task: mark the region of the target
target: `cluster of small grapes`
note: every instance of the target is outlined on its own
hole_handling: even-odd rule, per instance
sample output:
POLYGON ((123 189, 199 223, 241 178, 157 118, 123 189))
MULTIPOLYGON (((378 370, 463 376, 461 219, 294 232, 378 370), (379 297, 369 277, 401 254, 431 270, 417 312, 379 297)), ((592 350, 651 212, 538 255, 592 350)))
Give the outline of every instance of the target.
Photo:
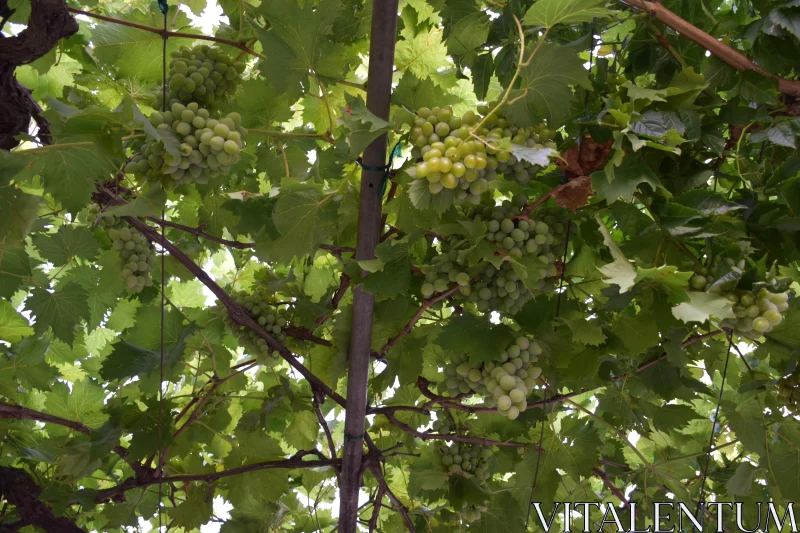
MULTIPOLYGON (((486 118, 484 124, 487 130, 481 136, 492 145, 505 138, 509 138, 512 144, 534 149, 556 149, 557 145, 553 142, 556 132, 547 128, 544 123, 536 126, 521 127, 513 123, 511 117, 507 118, 502 114, 502 109, 498 109, 486 118)), ((543 167, 522 159, 518 159, 510 152, 489 147, 486 152, 497 159, 498 163, 495 169, 492 164, 487 179, 494 180, 494 174, 502 175, 507 179, 511 178, 523 185, 527 184, 537 174, 542 171, 543 167)), ((483 105, 478 107, 478 112, 484 117, 493 109, 495 105, 483 105)))
POLYGON ((490 206, 475 210, 466 216, 476 222, 484 222, 488 230, 484 238, 494 244, 499 255, 515 260, 531 255, 537 258, 537 268, 527 268, 527 275, 536 277, 523 282, 511 261, 502 261, 497 267, 486 260, 470 265, 470 253, 472 249, 463 235, 451 235, 441 243, 441 253, 433 258, 431 265, 423 268, 426 278, 421 288, 422 297, 428 298, 437 293, 442 293, 450 289, 453 283, 458 284, 461 296, 474 304, 481 313, 496 310, 515 315, 533 296, 532 289, 543 291, 552 285, 558 273, 556 265, 557 256, 551 251, 563 242, 565 227, 556 216, 547 214, 544 210, 537 213, 542 218, 518 217, 522 208, 529 201, 525 195, 516 195, 512 201, 507 200, 498 206, 490 206))
POLYGON ((541 345, 530 337, 520 336, 507 348, 502 352, 495 362, 471 364, 466 357, 455 356, 443 371, 447 379, 439 385, 440 392, 445 392, 450 396, 461 394, 475 393, 484 396, 489 407, 497 407, 500 413, 512 420, 516 419, 527 407, 526 397, 534 387, 542 369, 534 365, 542 351, 541 345))
POLYGON ((221 120, 211 118, 208 110, 200 107, 194 102, 184 105, 176 101, 166 113, 154 112, 150 117, 150 123, 157 128, 173 130, 180 138, 179 155, 169 153, 162 142, 147 141, 141 144, 138 155, 134 156, 125 168, 125 172, 154 181, 160 181, 166 189, 170 190, 183 183, 195 182, 206 183, 211 178, 229 174, 231 165, 238 163, 246 130, 241 127, 241 116, 237 113, 231 113, 221 120))
POLYGON ((427 179, 429 192, 436 195, 444 190, 457 190, 456 200, 476 204, 480 203, 480 195, 488 190, 488 182, 485 177, 489 161, 485 144, 477 139, 470 139, 470 133, 478 118, 474 112, 469 111, 460 117, 454 115, 451 107, 429 109, 425 107, 418 110, 411 134, 413 144, 412 157, 419 162, 415 164, 416 178, 427 179))
POLYGON ((118 217, 102 210, 99 205, 95 204, 89 207, 86 217, 87 222, 92 226, 100 226, 105 228, 109 228, 117 226, 121 220, 118 217))
POLYGON ((151 269, 156 259, 152 246, 147 240, 145 236, 136 229, 132 230, 126 227, 109 229, 108 233, 112 240, 112 248, 120 252, 120 256, 122 260, 122 269, 119 277, 125 282, 125 286, 128 291, 138 293, 145 287, 153 284, 150 274, 151 269))
POLYGON ((779 404, 787 408, 797 406, 800 402, 800 368, 791 374, 780 379, 777 384, 778 390, 777 399, 779 404))
MULTIPOLYGON (((487 463, 490 456, 489 448, 458 442, 454 442, 449 445, 441 444, 437 445, 436 450, 440 463, 445 470, 450 473, 462 472, 474 476, 479 485, 485 486, 490 476, 487 463)), ((475 522, 489 509, 485 506, 468 504, 464 502, 462 508, 456 512, 458 520, 468 523, 475 522)))
POLYGON ((726 319, 721 322, 722 327, 734 328, 738 332, 747 336, 768 333, 783 320, 782 313, 789 309, 789 291, 773 293, 764 287, 756 291, 737 291, 731 292, 726 295, 733 304, 733 311, 736 316, 736 319, 726 319))
POLYGON ((217 49, 206 45, 198 45, 191 48, 184 46, 171 53, 169 90, 168 95, 169 100, 177 100, 183 103, 195 102, 210 104, 214 99, 223 100, 228 98, 236 92, 246 65, 242 62, 233 62, 231 58, 217 49))
MULTIPOLYGON (((258 286, 250 293, 243 291, 234 291, 231 295, 234 302, 245 308, 254 320, 279 342, 285 341, 286 335, 283 329, 289 324, 288 312, 275 302, 274 293, 263 286, 258 286)), ((240 344, 257 357, 260 364, 272 364, 280 358, 280 352, 272 350, 265 340, 248 328, 237 326, 231 319, 224 306, 217 302, 218 307, 223 310, 225 323, 234 331, 238 332, 240 344)))

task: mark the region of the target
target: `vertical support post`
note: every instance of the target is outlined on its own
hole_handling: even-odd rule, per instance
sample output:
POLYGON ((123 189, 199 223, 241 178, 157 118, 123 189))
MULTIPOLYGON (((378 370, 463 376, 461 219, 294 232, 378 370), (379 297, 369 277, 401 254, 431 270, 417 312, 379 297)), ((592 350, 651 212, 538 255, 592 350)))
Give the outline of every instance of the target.
MULTIPOLYGON (((357 287, 353 290, 353 316, 349 354, 348 385, 346 399, 345 438, 342 456, 342 472, 340 489, 339 533, 357 533, 358 499, 363 470, 363 449, 368 383, 371 355, 372 326, 374 306, 374 296, 357 287)), ((398 11, 398 0, 373 0, 367 95, 367 108, 377 116, 388 121, 389 115, 398 11)), ((384 171, 362 169, 356 256, 357 260, 373 259, 380 235, 382 199, 379 194, 384 171)), ((368 168, 380 168, 386 164, 388 135, 384 134, 371 143, 363 154, 363 165, 368 168)))

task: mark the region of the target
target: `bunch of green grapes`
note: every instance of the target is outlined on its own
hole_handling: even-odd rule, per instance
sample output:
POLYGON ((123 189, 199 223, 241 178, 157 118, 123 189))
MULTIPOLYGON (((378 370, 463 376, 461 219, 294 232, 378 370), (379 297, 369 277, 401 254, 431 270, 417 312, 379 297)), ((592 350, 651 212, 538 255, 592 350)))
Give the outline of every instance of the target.
POLYGON ((541 345, 531 337, 520 336, 500 354, 497 360, 487 363, 470 363, 466 357, 456 355, 444 369, 445 380, 439 385, 440 392, 453 396, 472 393, 484 396, 489 407, 497 407, 500 413, 512 420, 516 419, 527 407, 527 397, 536 384, 536 379, 541 375, 541 368, 535 365, 542 350, 541 345))
POLYGON ((788 291, 774 293, 765 288, 754 291, 736 291, 730 292, 726 295, 733 304, 733 311, 736 316, 736 319, 726 319, 722 321, 721 326, 735 329, 739 333, 749 337, 768 333, 783 320, 782 313, 789 308, 789 299, 790 295, 788 291))
POLYGON ((422 296, 426 298, 448 291, 457 283, 462 298, 475 304, 480 313, 495 310, 515 315, 533 296, 533 290, 541 292, 551 289, 558 274, 555 251, 563 242, 565 226, 557 216, 541 211, 534 217, 520 217, 521 208, 529 201, 525 195, 516 195, 512 201, 506 200, 500 205, 477 209, 468 215, 473 222, 485 222, 487 230, 484 238, 496 247, 496 255, 503 257, 498 266, 488 261, 481 261, 476 264, 471 263, 472 244, 462 235, 450 235, 441 244, 441 253, 433 258, 430 265, 423 268, 426 277, 421 289, 422 296), (534 268, 530 267, 531 261, 526 261, 527 269, 518 262, 527 256, 535 256, 534 268), (522 280, 519 273, 522 269, 535 279, 522 280))
POLYGON ((471 129, 477 122, 477 117, 474 112, 469 111, 460 117, 453 115, 452 108, 448 107, 431 109, 424 107, 419 109, 411 131, 411 139, 413 144, 412 157, 418 161, 415 165, 416 179, 427 179, 429 192, 436 195, 444 190, 455 190, 459 201, 478 204, 482 194, 488 190, 488 181, 485 177, 487 168, 494 163, 490 163, 484 143, 470 136, 471 129))
POLYGON ((463 522, 470 523, 478 521, 488 510, 488 507, 484 505, 477 505, 469 504, 464 501, 461 510, 456 512, 457 518, 463 522))
POLYGON ((88 208, 86 219, 89 224, 93 226, 100 226, 105 228, 109 228, 117 226, 121 220, 114 215, 101 210, 100 205, 94 204, 88 208))
POLYGON ((174 100, 186 104, 193 102, 209 104, 216 100, 226 100, 235 93, 241 81, 241 75, 245 68, 245 63, 235 61, 225 53, 213 47, 205 45, 197 45, 191 48, 183 46, 178 50, 172 52, 169 67, 169 90, 167 94, 170 104, 174 100))
POLYGON ((209 110, 199 107, 197 103, 190 103, 185 106, 177 102, 172 104, 171 110, 163 113, 155 111, 150 117, 150 123, 157 128, 174 131, 180 141, 178 156, 168 152, 163 142, 150 140, 140 144, 139 154, 132 158, 124 170, 128 173, 154 181, 160 181, 166 189, 170 190, 181 184, 190 182, 207 183, 208 179, 228 174, 232 165, 238 163, 243 143, 243 137, 247 132, 241 125, 241 116, 237 113, 231 113, 221 120, 210 118, 209 110))
MULTIPOLYGON (((283 329, 289 324, 290 319, 289 312, 283 306, 276 303, 274 292, 259 284, 252 292, 240 291, 234 291, 231 295, 234 302, 245 308, 253 319, 268 333, 280 343, 287 337, 283 329)), ((238 332, 240 344, 257 357, 260 364, 272 364, 280 358, 280 352, 271 349, 267 342, 250 329, 243 326, 239 327, 232 320, 223 306, 218 302, 221 309, 225 310, 224 321, 230 326, 232 330, 238 332)))
POLYGON ((777 399, 779 404, 794 411, 797 405, 800 404, 800 368, 791 374, 780 379, 777 384, 778 390, 777 399))
POLYGON ((120 277, 124 282, 127 291, 138 293, 145 287, 153 284, 150 274, 151 269, 156 259, 152 246, 143 234, 137 230, 126 227, 118 229, 111 228, 108 233, 112 240, 112 248, 119 251, 122 262, 120 277))
POLYGON ((557 144, 553 142, 556 132, 547 128, 544 123, 536 126, 520 127, 513 123, 512 117, 505 118, 501 108, 486 116, 495 106, 478 106, 478 112, 485 118, 484 127, 479 134, 494 147, 487 147, 487 154, 495 157, 498 163, 493 172, 499 175, 503 175, 506 179, 511 178, 523 185, 527 184, 535 175, 542 171, 543 167, 534 164, 524 159, 517 159, 511 152, 494 148, 502 139, 507 138, 515 145, 536 149, 557 149, 557 144))
POLYGON ((436 446, 436 450, 440 463, 445 470, 449 472, 463 472, 474 476, 479 484, 485 484, 490 476, 487 465, 490 454, 490 449, 473 444, 469 444, 458 442, 453 442, 449 445, 443 443, 436 446))
MULTIPOLYGON (((458 442, 453 442, 449 445, 441 443, 435 445, 435 451, 443 470, 449 473, 459 473, 472 475, 480 486, 485 486, 490 477, 487 463, 491 454, 489 448, 458 442)), ((470 523, 478 520, 487 511, 487 507, 483 505, 473 505, 464 503, 461 509, 456 512, 457 518, 463 522, 470 523)))
POLYGON ((694 269, 694 273, 689 280, 689 284, 690 288, 696 291, 701 291, 706 292, 713 282, 712 276, 711 278, 709 268, 704 266, 698 266, 694 269))

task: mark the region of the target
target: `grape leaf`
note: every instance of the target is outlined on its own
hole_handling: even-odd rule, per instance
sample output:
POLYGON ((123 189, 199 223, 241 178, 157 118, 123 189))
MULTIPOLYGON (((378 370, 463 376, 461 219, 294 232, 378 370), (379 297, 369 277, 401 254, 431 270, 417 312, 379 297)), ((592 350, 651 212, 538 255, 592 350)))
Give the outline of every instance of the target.
POLYGON ((377 294, 382 298, 391 298, 408 290, 411 282, 411 260, 408 240, 401 241, 393 240, 387 240, 375 247, 377 259, 380 263, 380 269, 372 272, 364 278, 364 290, 377 294))
POLYGON ((11 298, 23 284, 31 275, 31 267, 28 261, 28 255, 23 248, 18 248, 6 247, 4 242, 0 242, 0 298, 11 298))
POLYGON ((481 7, 473 0, 451 0, 446 3, 445 8, 442 12, 442 16, 449 20, 446 42, 448 53, 454 56, 465 56, 469 58, 476 50, 484 45, 489 33, 491 22, 481 7))
POLYGON ((688 291, 689 301, 681 303, 672 308, 672 314, 676 318, 685 322, 704 322, 712 317, 716 319, 735 318, 730 301, 720 294, 706 293, 704 292, 688 291))
POLYGON ((620 166, 616 168, 611 164, 606 165, 605 171, 599 171, 592 174, 592 187, 598 197, 612 203, 619 199, 628 202, 632 201, 635 192, 640 184, 646 183, 654 189, 663 186, 659 179, 642 159, 629 154, 620 166))
POLYGON ((392 93, 392 103, 414 111, 422 107, 431 107, 455 104, 458 102, 458 98, 444 91, 444 89, 434 84, 429 77, 421 79, 416 76, 410 71, 406 71, 401 77, 399 82, 392 93))
POLYGON ((99 428, 107 421, 108 415, 101 412, 106 393, 101 386, 88 379, 84 379, 73 384, 70 390, 65 383, 57 383, 53 385, 52 389, 45 402, 45 406, 51 414, 71 420, 78 420, 92 428, 99 428))
POLYGON ((498 356, 514 339, 513 332, 506 326, 502 325, 492 326, 489 321, 470 314, 466 314, 452 318, 442 329, 435 343, 452 354, 468 354, 471 363, 487 362, 495 360, 498 356))
POLYGON ((74 282, 70 282, 51 292, 41 288, 34 289, 26 302, 26 307, 36 318, 34 329, 40 335, 47 332, 51 327, 55 336, 69 345, 73 345, 75 337, 75 327, 83 320, 89 320, 88 294, 81 286, 74 282))
POLYGON ((4 299, 0 301, 0 340, 10 343, 14 343, 19 341, 23 338, 32 335, 34 331, 29 325, 28 321, 19 313, 14 308, 9 301, 4 299))
POLYGON ((6 246, 18 245, 23 242, 36 218, 38 208, 41 202, 39 197, 27 194, 12 186, 7 187, 0 187, 0 241, 6 240, 6 246))
POLYGON ((293 413, 291 421, 284 434, 288 444, 299 450, 312 448, 316 440, 320 428, 316 415, 310 411, 302 411, 293 413))
MULTIPOLYGON (((93 53, 102 63, 114 66, 121 76, 128 78, 141 78, 151 82, 160 81, 162 73, 162 48, 164 44, 162 37, 158 34, 132 27, 99 20, 92 30, 93 53)), ((163 17, 156 9, 149 9, 147 13, 137 10, 131 10, 123 15, 108 13, 125 20, 151 27, 164 27, 163 17)), ((166 45, 167 56, 181 45, 177 39, 168 39, 166 45)), ((185 14, 181 14, 179 22, 183 23, 187 20, 185 14)))
POLYGON ((10 398, 16 397, 19 393, 17 389, 18 384, 25 388, 34 388, 45 391, 50 390, 51 385, 57 375, 57 371, 46 363, 45 358, 49 345, 48 339, 29 337, 10 347, 1 347, 2 353, 0 357, 0 394, 10 398))
MULTIPOLYGON (((508 114, 515 116, 515 120, 522 126, 534 125, 538 119, 546 119, 549 127, 556 128, 563 124, 568 114, 568 106, 564 106, 564 95, 571 93, 570 86, 574 85, 590 89, 591 85, 582 61, 574 49, 543 42, 539 46, 530 63, 522 69, 523 87, 512 92, 511 99, 519 99, 509 106, 508 114)), ((533 54, 534 46, 526 51, 526 56, 533 54)))
POLYGON ((39 234, 33 237, 33 242, 43 258, 58 266, 64 265, 72 259, 78 257, 91 260, 97 258, 98 245, 92 233, 85 228, 72 225, 64 225, 54 234, 39 234))
POLYGON ((348 143, 350 147, 350 154, 354 159, 361 155, 365 148, 374 140, 391 129, 391 125, 368 110, 364 101, 360 98, 347 98, 347 107, 342 109, 342 114, 341 121, 346 126, 348 131, 347 136, 348 143))
POLYGON ((549 29, 558 24, 575 24, 585 22, 591 22, 596 18, 602 18, 608 16, 610 12, 605 8, 606 0, 538 0, 526 13, 522 20, 523 24, 531 26, 543 26, 549 29))
POLYGON ((290 100, 296 99, 302 89, 301 84, 305 85, 310 72, 335 80, 342 79, 348 59, 348 53, 343 45, 326 37, 332 33, 333 24, 342 8, 340 0, 324 0, 315 5, 307 1, 302 7, 296 2, 263 2, 257 10, 269 21, 270 30, 265 30, 259 24, 254 24, 259 39, 264 49, 269 51, 266 59, 262 60, 260 67, 262 72, 279 94, 287 94, 290 100))
POLYGON ((439 67, 446 62, 447 50, 442 41, 442 31, 437 28, 430 28, 414 34, 411 30, 402 29, 401 34, 404 38, 397 42, 395 52, 395 63, 398 71, 406 71, 410 72, 420 79, 426 79, 436 72, 439 67))

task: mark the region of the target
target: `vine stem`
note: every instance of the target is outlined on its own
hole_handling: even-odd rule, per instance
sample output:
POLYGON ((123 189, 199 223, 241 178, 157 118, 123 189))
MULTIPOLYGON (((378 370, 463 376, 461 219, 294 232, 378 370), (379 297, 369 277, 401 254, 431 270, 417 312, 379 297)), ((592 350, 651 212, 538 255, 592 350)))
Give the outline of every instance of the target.
MULTIPOLYGON (((174 38, 183 38, 208 41, 231 46, 265 61, 266 57, 246 45, 244 41, 238 41, 200 34, 182 32, 166 31, 167 37, 174 38)), ((67 9, 73 13, 121 25, 132 27, 155 34, 163 36, 165 32, 161 29, 95 13, 71 7, 67 9)), ((337 84, 348 86, 362 91, 366 90, 366 85, 346 80, 336 80, 337 84)), ((319 75, 313 71, 308 74, 315 78, 319 79, 319 75)))
MULTIPOLYGON (((177 260, 182 264, 222 302, 234 323, 247 328, 266 341, 269 346, 280 353, 281 357, 285 360, 313 386, 342 406, 345 406, 345 399, 299 362, 292 352, 268 333, 239 305, 201 268, 190 258, 166 238, 162 238, 158 231, 148 225, 137 217, 129 216, 124 216, 123 219, 142 233, 152 242, 157 243, 164 248, 177 260)), ((105 191, 106 200, 115 202, 113 195, 105 191)))
POLYGON ((286 139, 314 139, 323 140, 332 143, 335 141, 329 132, 321 133, 299 133, 285 132, 277 130, 269 130, 253 128, 248 128, 248 134, 258 135, 275 138, 286 139))
POLYGON ((659 2, 648 0, 620 0, 623 4, 640 9, 649 15, 705 49, 732 67, 740 71, 754 71, 764 76, 778 80, 778 89, 782 93, 797 97, 800 96, 800 81, 783 79, 764 70, 744 55, 672 12, 659 2))
POLYGON ((170 38, 183 38, 210 41, 231 46, 241 50, 261 59, 267 59, 263 55, 249 48, 242 42, 200 34, 194 34, 190 33, 169 31, 137 23, 111 17, 71 7, 67 9, 73 13, 117 24, 135 28, 162 36, 166 33, 166 36, 170 38))

